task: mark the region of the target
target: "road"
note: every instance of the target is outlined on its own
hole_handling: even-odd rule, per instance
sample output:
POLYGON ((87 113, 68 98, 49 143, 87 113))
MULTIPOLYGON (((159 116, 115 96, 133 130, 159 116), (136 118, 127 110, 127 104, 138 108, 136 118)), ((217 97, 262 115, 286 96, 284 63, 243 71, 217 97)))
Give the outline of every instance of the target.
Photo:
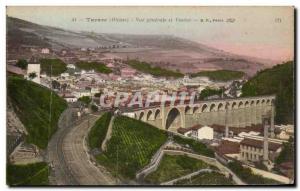
POLYGON ((61 117, 58 130, 52 138, 48 146, 48 160, 52 165, 52 170, 50 174, 50 184, 55 185, 106 185, 115 184, 114 179, 110 177, 108 173, 100 169, 93 164, 90 160, 87 152, 87 148, 85 144, 85 137, 87 134, 88 128, 100 117, 95 115, 89 115, 82 118, 81 120, 74 123, 74 119, 72 116, 72 108, 69 108, 68 111, 64 112, 61 117))

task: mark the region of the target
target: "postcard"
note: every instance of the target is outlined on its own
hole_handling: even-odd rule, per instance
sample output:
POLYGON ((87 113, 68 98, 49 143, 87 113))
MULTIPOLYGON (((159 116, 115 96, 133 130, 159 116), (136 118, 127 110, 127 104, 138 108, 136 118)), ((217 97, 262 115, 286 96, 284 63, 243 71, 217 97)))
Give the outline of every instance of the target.
POLYGON ((7 6, 6 11, 6 33, 7 145, 7 185, 12 186, 158 186, 162 187, 191 186, 201 187, 208 186, 295 186, 295 84, 295 59, 294 7, 290 6, 173 6, 158 7, 144 6, 7 6))

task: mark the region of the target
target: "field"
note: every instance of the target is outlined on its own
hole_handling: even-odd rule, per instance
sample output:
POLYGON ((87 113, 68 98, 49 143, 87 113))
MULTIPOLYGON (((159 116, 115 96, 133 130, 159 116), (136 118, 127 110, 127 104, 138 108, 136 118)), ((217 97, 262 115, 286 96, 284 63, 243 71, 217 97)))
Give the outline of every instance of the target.
POLYGON ((187 179, 181 180, 175 183, 177 185, 233 185, 233 183, 230 179, 225 177, 223 174, 215 172, 210 172, 212 173, 202 173, 192 177, 191 179, 187 179))
POLYGON ((105 113, 99 118, 91 129, 88 135, 88 140, 89 146, 91 149, 98 148, 100 149, 102 143, 105 138, 109 124, 110 120, 112 116, 112 113, 108 112, 106 113, 105 113))
POLYGON ((214 158, 214 151, 208 148, 207 147, 206 145, 198 141, 191 139, 183 138, 177 135, 174 136, 174 141, 184 146, 187 145, 196 153, 202 155, 204 155, 208 157, 214 158))
POLYGON ((102 63, 96 62, 77 62, 76 65, 79 68, 85 70, 95 70, 97 72, 101 73, 108 74, 112 72, 112 70, 102 63))
POLYGON ((67 70, 66 64, 61 60, 59 59, 42 59, 40 60, 41 64, 41 72, 45 72, 48 75, 53 74, 51 75, 53 76, 57 76, 61 74, 62 73, 67 70), (51 72, 51 64, 52 66, 52 74, 51 72))
POLYGON ((174 71, 155 66, 151 66, 151 65, 145 62, 141 62, 137 60, 130 60, 126 62, 128 63, 127 64, 133 68, 144 73, 147 73, 157 77, 172 77, 176 78, 183 77, 183 74, 177 71, 174 71))
POLYGON ((233 80, 240 79, 245 75, 245 73, 240 71, 222 70, 217 70, 215 71, 204 71, 196 73, 191 74, 191 77, 196 77, 203 76, 207 77, 211 80, 216 81, 229 81, 233 80))
POLYGON ((152 184, 157 184, 178 178, 182 176, 186 175, 201 169, 209 168, 208 164, 200 160, 195 159, 184 155, 164 155, 161 161, 157 170, 145 177, 145 182, 152 184))
POLYGON ((13 107, 17 115, 26 128, 27 132, 29 133, 26 139, 27 142, 32 143, 36 145, 40 148, 45 149, 52 134, 56 131, 57 127, 57 123, 60 116, 63 111, 67 108, 67 104, 64 100, 54 93, 52 94, 52 98, 51 113, 50 110, 50 90, 30 81, 28 81, 16 76, 12 76, 8 75, 7 88, 8 100, 11 101, 13 107), (51 114, 51 120, 50 117, 50 112, 51 114))
POLYGON ((25 165, 14 165, 8 164, 7 167, 7 184, 12 186, 31 185, 46 185, 48 184, 48 180, 49 168, 46 162, 39 162, 41 163, 36 163, 25 165))
POLYGON ((160 147, 167 139, 167 134, 163 131, 143 122, 123 116, 117 116, 114 120, 112 136, 107 145, 107 151, 101 154, 96 157, 98 162, 106 167, 115 176, 117 176, 123 179, 134 179, 137 171, 141 169, 150 162, 151 158, 160 147))

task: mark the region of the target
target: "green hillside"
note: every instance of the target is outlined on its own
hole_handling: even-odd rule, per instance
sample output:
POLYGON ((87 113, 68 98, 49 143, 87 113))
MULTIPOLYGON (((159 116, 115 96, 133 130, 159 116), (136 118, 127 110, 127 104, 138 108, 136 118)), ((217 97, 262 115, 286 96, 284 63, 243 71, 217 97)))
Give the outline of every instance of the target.
POLYGON ((91 129, 88 135, 88 139, 89 147, 92 149, 96 148, 100 148, 102 143, 105 138, 107 131, 112 115, 112 113, 110 112, 106 112, 108 113, 105 113, 99 118, 91 129))
POLYGON ((212 172, 210 173, 203 173, 193 176, 189 179, 184 179, 179 181, 174 184, 177 185, 213 185, 221 185, 219 186, 228 185, 234 185, 234 182, 225 176, 225 175, 218 172, 212 172))
POLYGON ((293 62, 290 61, 283 64, 277 65, 272 68, 264 70, 259 72, 252 78, 246 83, 244 85, 242 89, 242 96, 254 96, 276 94, 276 103, 275 101, 276 109, 276 114, 275 119, 277 123, 293 123, 294 121, 294 78, 293 62))
POLYGON ((41 71, 46 73, 47 75, 51 75, 51 64, 52 66, 52 76, 57 76, 61 74, 62 73, 67 70, 66 64, 61 60, 59 59, 42 59, 40 60, 41 64, 41 71))
POLYGON ((20 186, 25 185, 29 186, 38 185, 48 185, 48 181, 49 167, 46 162, 38 162, 40 163, 35 163, 24 165, 14 165, 8 164, 7 167, 7 184, 9 185, 20 186))
POLYGON ((133 119, 123 116, 117 116, 114 120, 112 136, 107 145, 107 151, 97 156, 98 162, 105 166, 111 171, 113 175, 126 179, 134 179, 137 171, 141 169, 150 162, 151 158, 160 147, 167 139, 167 133, 146 123, 133 119))
POLYGON ((228 81, 232 80, 241 79, 245 74, 245 73, 240 71, 222 70, 217 70, 215 71, 203 71, 196 73, 191 74, 191 77, 196 77, 203 76, 207 77, 211 80, 216 81, 228 81))
POLYGON ((130 60, 125 63, 127 64, 133 68, 144 73, 147 73, 157 77, 172 77, 176 78, 183 77, 184 75, 178 71, 174 71, 163 68, 156 66, 152 66, 148 63, 139 61, 137 60, 130 60))
POLYGON ((112 70, 102 63, 98 62, 86 62, 80 61, 82 62, 77 62, 76 65, 78 68, 85 70, 95 70, 97 72, 101 73, 108 74, 112 72, 112 70))
POLYGON ((57 123, 60 116, 63 111, 67 108, 67 104, 64 100, 54 93, 52 94, 52 98, 51 113, 50 110, 50 90, 30 81, 25 80, 20 77, 14 76, 9 75, 7 82, 7 91, 8 101, 11 101, 14 109, 17 115, 28 131, 27 142, 32 143, 43 149, 47 147, 48 141, 52 134, 56 131, 57 127, 57 123), (50 117, 50 112, 51 114, 51 120, 50 117))
POLYGON ((146 182, 152 184, 159 184, 168 181, 172 180, 199 170, 202 169, 208 168, 211 166, 209 165, 203 161, 188 157, 189 156, 183 155, 166 155, 168 154, 164 155, 156 171, 153 172, 146 176, 145 179, 146 182))

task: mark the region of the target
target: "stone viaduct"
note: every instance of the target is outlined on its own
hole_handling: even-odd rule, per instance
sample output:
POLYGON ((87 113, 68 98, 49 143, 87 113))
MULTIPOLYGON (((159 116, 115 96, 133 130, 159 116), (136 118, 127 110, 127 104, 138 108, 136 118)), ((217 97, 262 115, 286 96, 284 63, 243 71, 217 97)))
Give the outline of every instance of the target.
POLYGON ((209 100, 196 102, 192 105, 187 104, 181 105, 174 105, 166 106, 164 105, 154 106, 147 108, 139 108, 129 111, 135 119, 141 120, 162 129, 172 131, 176 131, 178 127, 186 128, 197 124, 206 125, 210 125, 215 124, 233 127, 243 127, 247 126, 261 124, 263 115, 271 115, 271 132, 274 128, 274 117, 275 113, 274 108, 275 96, 271 95, 270 96, 248 97, 229 99, 209 100))

